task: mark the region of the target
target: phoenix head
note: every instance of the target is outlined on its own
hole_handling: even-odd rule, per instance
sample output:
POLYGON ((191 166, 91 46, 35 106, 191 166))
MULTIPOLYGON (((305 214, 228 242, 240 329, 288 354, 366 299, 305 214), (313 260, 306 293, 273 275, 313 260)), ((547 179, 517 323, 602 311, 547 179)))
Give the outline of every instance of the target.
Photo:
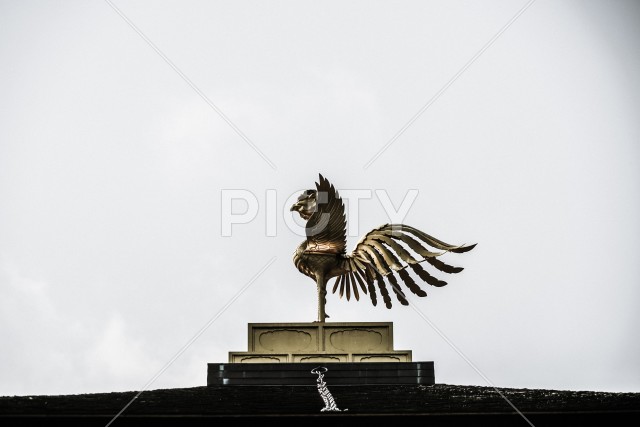
POLYGON ((296 203, 291 206, 290 211, 297 211, 304 220, 309 220, 317 208, 317 196, 316 198, 317 190, 305 190, 298 198, 296 203))

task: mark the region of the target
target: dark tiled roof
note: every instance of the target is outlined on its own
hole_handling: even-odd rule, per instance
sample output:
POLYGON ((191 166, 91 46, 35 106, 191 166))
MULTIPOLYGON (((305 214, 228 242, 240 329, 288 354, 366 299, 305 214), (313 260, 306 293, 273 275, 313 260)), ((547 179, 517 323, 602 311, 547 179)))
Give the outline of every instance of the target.
MULTIPOLYGON (((144 391, 112 425, 178 425, 201 425, 227 421, 244 422, 281 418, 277 422, 282 425, 306 425, 318 423, 375 419, 380 422, 390 417, 403 420, 403 425, 461 425, 467 422, 472 426, 480 420, 495 425, 528 425, 493 388, 438 384, 429 386, 419 385, 364 385, 350 386, 332 385, 328 383, 329 388, 339 408, 347 412, 320 413, 323 403, 315 386, 214 386, 144 391)), ((640 393, 618 393, 524 389, 499 389, 517 408, 533 421, 535 425, 565 425, 578 422, 583 425, 611 424, 622 425, 628 420, 634 425, 640 425, 640 393)), ((104 425, 135 396, 138 392, 119 392, 75 395, 0 397, 0 423, 34 421, 50 424, 57 421, 65 424, 82 425, 104 425)))

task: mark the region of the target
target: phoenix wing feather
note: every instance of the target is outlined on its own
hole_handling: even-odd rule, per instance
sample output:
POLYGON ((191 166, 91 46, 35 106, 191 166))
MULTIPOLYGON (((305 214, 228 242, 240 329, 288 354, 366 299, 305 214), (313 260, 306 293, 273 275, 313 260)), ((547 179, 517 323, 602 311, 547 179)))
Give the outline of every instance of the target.
POLYGON ((319 182, 315 184, 317 189, 316 196, 316 210, 309 219, 306 226, 307 244, 307 250, 327 253, 346 254, 346 221, 344 211, 344 205, 334 186, 325 178, 320 173, 319 182))
POLYGON ((386 224, 367 233, 356 246, 352 253, 346 255, 342 268, 343 273, 337 277, 333 292, 339 287, 341 297, 346 287, 349 300, 352 288, 354 297, 359 300, 358 285, 364 293, 368 293, 374 306, 377 304, 376 285, 387 308, 391 308, 392 304, 387 282, 396 298, 402 305, 409 305, 400 283, 402 283, 415 295, 423 297, 427 295, 408 272, 412 270, 420 279, 433 286, 443 286, 447 283, 436 278, 426 271, 420 264, 425 261, 438 270, 447 273, 458 273, 464 268, 452 266, 436 258, 448 252, 461 253, 471 250, 476 245, 451 245, 433 237, 413 227, 402 224, 386 224))

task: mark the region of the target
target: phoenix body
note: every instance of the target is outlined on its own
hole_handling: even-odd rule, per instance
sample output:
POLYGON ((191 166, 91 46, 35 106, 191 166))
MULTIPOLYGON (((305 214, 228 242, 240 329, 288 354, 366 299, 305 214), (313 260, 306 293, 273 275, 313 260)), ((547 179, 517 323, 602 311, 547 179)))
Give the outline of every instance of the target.
POLYGON ((393 307, 387 284, 403 306, 409 304, 400 285, 401 281, 414 295, 422 297, 427 295, 408 271, 430 285, 439 287, 448 284, 433 276, 421 266, 424 261, 443 273, 458 273, 464 269, 447 264, 436 258, 448 252, 461 253, 474 249, 475 245, 450 245, 406 224, 386 224, 372 230, 363 236, 351 253, 346 253, 346 221, 343 202, 335 188, 327 179, 320 175, 315 190, 307 190, 300 195, 290 211, 297 211, 306 222, 307 239, 300 244, 294 253, 293 261, 298 270, 316 282, 318 298, 318 322, 324 322, 328 316, 325 312, 327 284, 330 279, 336 278, 332 291, 334 294, 339 288, 340 298, 345 294, 348 301, 352 295, 359 301, 360 292, 369 295, 373 306, 377 305, 377 287, 387 308, 393 307))

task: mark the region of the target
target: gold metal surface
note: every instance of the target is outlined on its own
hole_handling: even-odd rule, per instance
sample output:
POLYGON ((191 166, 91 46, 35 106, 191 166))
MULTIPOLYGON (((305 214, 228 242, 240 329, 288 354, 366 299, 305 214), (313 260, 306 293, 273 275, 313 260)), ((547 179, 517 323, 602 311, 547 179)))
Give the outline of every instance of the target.
POLYGON ((332 292, 339 290, 340 297, 346 294, 347 301, 353 296, 358 301, 361 293, 369 294, 373 306, 377 305, 376 286, 387 308, 393 307, 387 287, 388 283, 401 305, 409 305, 399 283, 402 283, 417 296, 423 297, 427 295, 416 282, 410 272, 430 285, 439 287, 448 284, 428 273, 420 264, 425 261, 437 270, 447 273, 458 273, 464 269, 441 262, 437 257, 448 252, 463 253, 473 249, 476 245, 450 245, 406 224, 386 224, 370 231, 361 239, 351 253, 346 254, 346 221, 343 202, 333 185, 320 174, 315 190, 307 190, 300 195, 297 202, 291 206, 291 211, 296 211, 307 221, 306 228, 307 239, 299 245, 292 259, 298 270, 316 282, 318 295, 318 322, 324 322, 328 316, 325 311, 327 281, 336 277, 332 292))

